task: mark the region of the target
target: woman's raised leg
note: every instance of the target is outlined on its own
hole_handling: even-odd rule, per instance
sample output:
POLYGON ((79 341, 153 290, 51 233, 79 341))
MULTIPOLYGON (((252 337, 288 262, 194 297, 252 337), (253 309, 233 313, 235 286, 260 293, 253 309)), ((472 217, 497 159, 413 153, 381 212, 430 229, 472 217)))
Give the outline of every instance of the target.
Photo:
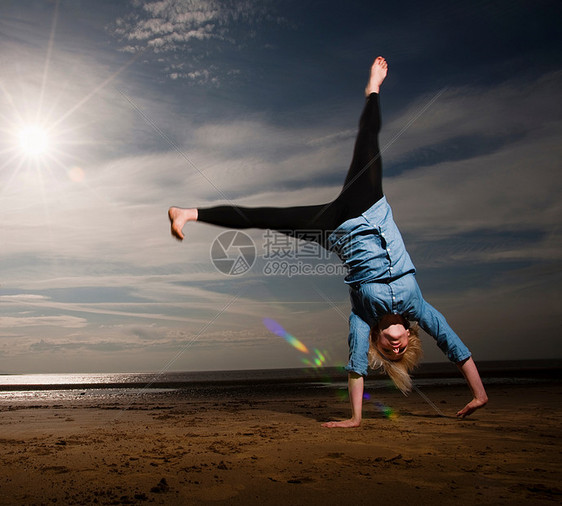
POLYGON ((383 196, 382 185, 382 165, 378 141, 378 136, 381 125, 379 98, 380 88, 387 74, 388 66, 386 60, 382 57, 377 57, 371 68, 369 80, 365 90, 367 100, 359 122, 359 130, 356 140, 352 161, 346 177, 342 191, 336 200, 345 210, 345 219, 356 217, 369 208, 383 196))
POLYGON ((380 115, 378 95, 380 87, 386 76, 388 67, 385 58, 377 57, 372 65, 369 80, 365 90, 367 100, 361 118, 352 161, 341 194, 334 200, 328 204, 282 208, 268 207, 252 208, 237 206, 220 206, 200 209, 170 208, 168 214, 171 224, 171 234, 179 240, 184 240, 182 229, 188 221, 201 221, 211 224, 236 229, 255 228, 276 230, 297 237, 309 239, 311 231, 321 232, 321 245, 326 237, 326 232, 331 232, 346 220, 360 215, 382 197, 382 170, 378 142, 378 135, 380 128, 380 115))
POLYGON ((227 205, 196 209, 189 209, 174 207, 169 209, 168 214, 171 224, 171 234, 179 240, 183 240, 184 236, 182 230, 186 223, 190 221, 199 221, 228 228, 239 229, 255 228, 275 230, 295 237, 318 242, 324 244, 326 237, 326 232, 331 232, 341 223, 338 206, 332 207, 328 204, 291 207, 259 207, 255 208, 227 205), (323 212, 325 208, 328 212, 323 212))

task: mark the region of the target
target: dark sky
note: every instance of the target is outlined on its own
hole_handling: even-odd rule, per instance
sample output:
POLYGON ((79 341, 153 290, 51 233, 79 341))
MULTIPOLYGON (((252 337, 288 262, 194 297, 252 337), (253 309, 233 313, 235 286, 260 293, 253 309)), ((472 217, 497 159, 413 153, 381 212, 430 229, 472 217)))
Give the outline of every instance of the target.
MULTIPOLYGON (((418 271, 418 279, 426 299, 442 312, 479 360, 560 358, 561 206, 561 44, 559 32, 562 5, 559 1, 393 2, 353 1, 99 1, 0 1, 0 372, 146 371, 297 367, 325 355, 327 366, 346 363, 348 298, 336 257, 299 258, 302 246, 256 230, 247 232, 256 249, 256 263, 241 275, 226 275, 213 266, 211 246, 224 230, 200 224, 189 226, 182 245, 170 239, 166 213, 168 205, 203 206, 232 202, 248 205, 302 205, 326 202, 337 195, 350 159, 369 66, 380 53, 389 61, 389 75, 382 88, 384 188, 418 271), (267 330, 262 318, 271 318, 307 347, 305 352, 267 330), (299 274, 272 272, 271 250, 285 257, 275 266, 300 269, 299 274)), ((430 338, 424 336, 426 361, 445 360, 430 338)))

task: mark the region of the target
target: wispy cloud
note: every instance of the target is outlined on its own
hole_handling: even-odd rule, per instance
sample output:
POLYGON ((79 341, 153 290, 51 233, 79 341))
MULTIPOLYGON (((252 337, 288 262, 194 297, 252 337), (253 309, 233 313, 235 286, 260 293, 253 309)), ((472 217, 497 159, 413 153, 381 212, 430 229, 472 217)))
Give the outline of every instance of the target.
POLYGON ((38 327, 51 326, 66 328, 82 328, 86 326, 86 320, 82 318, 65 315, 63 316, 42 316, 20 317, 0 317, 0 326, 4 328, 38 327))
POLYGON ((122 42, 122 51, 134 53, 146 52, 145 58, 152 59, 151 54, 160 62, 171 79, 184 79, 202 84, 220 85, 222 79, 239 73, 240 69, 225 60, 218 63, 210 55, 215 50, 223 51, 227 48, 237 48, 255 36, 256 31, 265 20, 279 22, 273 19, 272 12, 275 6, 274 2, 259 0, 160 0, 149 2, 132 2, 133 10, 127 15, 116 20, 113 30, 115 34, 122 42))
MULTIPOLYGON (((562 133, 562 123, 557 112, 551 105, 556 102, 562 80, 562 74, 558 72, 542 76, 532 83, 515 81, 489 87, 451 90, 422 118, 409 129, 388 153, 386 166, 392 170, 392 164, 409 158, 408 170, 395 177, 386 180, 386 188, 396 206, 402 229, 425 240, 479 230, 496 230, 500 232, 531 229, 554 232, 561 214, 561 208, 557 198, 562 182, 558 173, 561 151, 558 139, 562 133), (503 140, 488 150, 468 150, 462 155, 450 160, 446 145, 454 145, 460 137, 497 137, 503 140), (429 149, 436 148, 430 163, 422 156, 420 166, 416 166, 417 155, 422 147, 429 149)), ((402 119, 395 119, 389 126, 390 130, 397 129, 402 119)), ((401 116, 410 116, 411 108, 401 116)))
MULTIPOLYGON (((223 229, 202 224, 188 224, 183 245, 171 240, 166 212, 168 205, 207 206, 228 202, 254 206, 321 204, 337 196, 351 158, 364 78, 371 50, 375 46, 391 61, 391 72, 382 94, 385 189, 422 280, 429 280, 430 299, 466 334, 481 335, 482 349, 490 350, 514 313, 534 312, 544 321, 555 321, 561 243, 560 162, 559 72, 548 72, 548 51, 542 50, 537 66, 529 59, 524 73, 494 46, 498 32, 477 39, 496 55, 459 62, 459 53, 468 58, 466 39, 450 48, 442 42, 452 29, 442 15, 442 3, 428 7, 433 25, 418 30, 419 20, 389 4, 377 12, 364 10, 368 2, 346 6, 344 18, 340 2, 326 2, 319 18, 316 3, 246 0, 96 2, 95 14, 86 4, 60 9, 55 31, 51 31, 53 8, 38 0, 22 8, 16 1, 1 6, 3 75, 0 96, 1 309, 0 352, 3 370, 67 370, 71 361, 75 368, 153 370, 167 363, 203 328, 204 332, 176 364, 179 369, 299 365, 283 340, 274 341, 260 323, 263 316, 277 319, 309 346, 334 349, 333 356, 346 357, 347 291, 340 278, 268 278, 257 268, 241 278, 226 278, 212 266, 209 247, 223 229), (30 117, 40 109, 47 123, 58 122, 60 145, 44 165, 12 163, 14 117, 30 117), (212 319, 242 287, 248 290, 217 319, 212 319), (81 169, 82 179, 69 177, 75 167, 81 169), (494 66, 494 74, 471 79, 494 66), (295 23, 293 32, 278 13, 295 23), (531 300, 534 293, 547 294, 538 302, 531 300), (444 85, 449 88, 426 107, 444 85), (358 29, 350 38, 349 25, 358 29)), ((505 40, 518 40, 521 25, 514 25, 505 40)), ((259 246, 263 241, 262 231, 247 230, 259 246)), ((478 20, 483 11, 472 7, 469 15, 478 20)), ((516 334, 519 322, 509 322, 509 333, 516 334)), ((532 324, 525 322, 524 332, 534 332, 532 324)))
MULTIPOLYGON (((326 202, 338 194, 352 150, 352 130, 320 125, 305 128, 279 127, 263 116, 250 120, 211 122, 194 126, 187 117, 168 129, 190 132, 179 144, 200 170, 191 169, 174 149, 114 159, 85 170, 88 175, 85 184, 51 181, 42 193, 37 181, 19 181, 17 193, 6 195, 3 217, 4 255, 12 255, 13 260, 32 254, 56 267, 57 283, 76 274, 87 286, 100 284, 86 275, 95 257, 99 279, 118 287, 150 275, 150 269, 175 269, 178 245, 170 240, 166 215, 167 204, 206 206, 224 201, 215 186, 233 201, 246 205, 304 205, 326 202), (25 225, 26 240, 22 242, 21 215, 21 188, 25 188, 25 205, 37 218, 25 225), (108 272, 120 273, 113 279, 104 276, 108 272), (143 248, 132 247, 142 239, 143 248), (53 245, 64 245, 64 253, 53 245)), ((560 186, 557 168, 561 126, 554 112, 546 108, 556 98, 560 74, 552 74, 530 84, 511 83, 480 89, 449 90, 385 152, 383 163, 389 175, 384 184, 402 230, 407 233, 411 247, 428 249, 431 244, 449 240, 459 244, 474 231, 503 232, 539 230, 543 248, 532 249, 523 242, 505 242, 491 250, 484 248, 472 259, 533 258, 553 256, 559 242, 558 222, 561 211, 553 189, 560 186), (474 154, 471 149, 450 161, 445 146, 460 138, 486 133, 492 136, 517 129, 517 139, 508 138, 490 151, 474 154), (433 159, 417 165, 419 149, 436 147, 433 159), (407 159, 407 169, 392 178, 392 166, 407 159)), ((188 224, 189 245, 181 251, 189 256, 192 280, 218 277, 209 260, 209 245, 221 229, 188 224)), ((385 126, 382 143, 395 135, 424 103, 413 103, 385 126)), ((453 263, 465 261, 458 250, 446 258, 453 263)), ((37 272, 27 270, 31 281, 46 265, 38 263, 37 272)))

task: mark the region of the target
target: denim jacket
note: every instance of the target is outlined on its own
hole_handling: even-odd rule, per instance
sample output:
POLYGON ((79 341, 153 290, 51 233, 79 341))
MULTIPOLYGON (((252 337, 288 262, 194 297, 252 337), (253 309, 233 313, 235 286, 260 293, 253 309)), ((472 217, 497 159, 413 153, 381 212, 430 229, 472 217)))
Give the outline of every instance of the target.
POLYGON ((435 339, 439 347, 452 362, 460 362, 470 357, 471 353, 439 312, 424 300, 415 278, 415 268, 406 249, 400 233, 393 219, 392 212, 387 200, 383 197, 360 216, 347 220, 331 233, 327 242, 328 248, 337 254, 349 270, 345 280, 350 287, 350 294, 352 306, 349 340, 350 348, 350 361, 346 369, 363 375, 367 374, 367 357, 370 329, 382 315, 389 313, 398 313, 413 321, 417 321, 422 329, 435 339))

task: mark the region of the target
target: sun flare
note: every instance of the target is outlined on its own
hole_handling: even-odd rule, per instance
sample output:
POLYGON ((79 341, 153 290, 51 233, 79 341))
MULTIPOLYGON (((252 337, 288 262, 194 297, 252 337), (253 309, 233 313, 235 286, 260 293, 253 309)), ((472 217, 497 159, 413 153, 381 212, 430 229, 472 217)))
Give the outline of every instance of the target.
POLYGON ((18 142, 20 150, 28 157, 37 157, 46 154, 49 148, 49 137, 47 131, 42 127, 35 125, 30 125, 21 129, 18 135, 18 142))

